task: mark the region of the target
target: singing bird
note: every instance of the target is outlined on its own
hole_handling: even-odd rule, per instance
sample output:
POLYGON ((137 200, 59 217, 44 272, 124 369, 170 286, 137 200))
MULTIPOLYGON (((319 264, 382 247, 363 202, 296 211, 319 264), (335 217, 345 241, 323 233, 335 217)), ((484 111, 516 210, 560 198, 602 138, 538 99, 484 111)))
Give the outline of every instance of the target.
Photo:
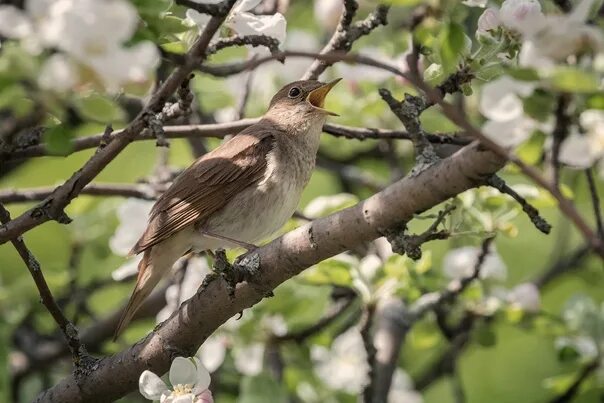
POLYGON ((168 273, 176 260, 191 250, 202 251, 241 246, 249 250, 253 247, 253 243, 266 238, 281 228, 294 213, 314 168, 322 127, 328 115, 338 115, 323 108, 325 97, 340 79, 327 83, 311 80, 296 81, 285 86, 274 95, 267 111, 259 122, 245 129, 217 148, 201 157, 177 177, 172 184, 153 206, 145 232, 131 250, 131 255, 144 253, 138 267, 138 275, 136 285, 116 330, 115 339, 124 330, 136 311, 164 275, 168 273))

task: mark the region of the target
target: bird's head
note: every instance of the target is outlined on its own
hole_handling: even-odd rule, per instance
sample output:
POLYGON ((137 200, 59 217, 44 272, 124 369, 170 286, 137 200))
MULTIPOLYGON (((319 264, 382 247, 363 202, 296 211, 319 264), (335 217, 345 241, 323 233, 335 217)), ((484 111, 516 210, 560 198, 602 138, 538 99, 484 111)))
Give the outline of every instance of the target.
POLYGON ((339 78, 328 83, 323 83, 316 80, 302 80, 293 82, 280 89, 272 98, 267 115, 274 120, 281 121, 287 120, 290 124, 298 121, 313 120, 324 120, 327 115, 339 116, 338 114, 324 109, 324 103, 326 96, 330 91, 341 79, 339 78))

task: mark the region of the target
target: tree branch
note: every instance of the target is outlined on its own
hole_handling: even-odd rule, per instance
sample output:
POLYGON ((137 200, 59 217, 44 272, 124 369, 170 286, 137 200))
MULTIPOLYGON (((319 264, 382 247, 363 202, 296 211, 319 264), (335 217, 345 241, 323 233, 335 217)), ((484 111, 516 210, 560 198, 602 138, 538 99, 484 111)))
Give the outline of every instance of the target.
POLYGON ((531 221, 538 230, 545 234, 549 234, 551 230, 551 226, 544 218, 540 216, 539 211, 509 186, 505 182, 502 178, 494 174, 488 181, 489 185, 497 189, 502 193, 510 196, 518 202, 531 221))
POLYGON ((209 281, 169 319, 138 343, 112 357, 101 360, 95 372, 77 382, 73 377, 68 377, 38 397, 37 401, 64 402, 106 400, 115 399, 136 388, 139 374, 147 368, 157 373, 165 373, 174 355, 192 355, 207 337, 232 316, 258 302, 278 285, 315 263, 380 236, 380 232, 394 222, 402 222, 411 219, 416 212, 426 210, 459 193, 482 183, 505 164, 505 160, 472 144, 450 157, 440 161, 416 176, 403 178, 383 191, 354 206, 327 217, 316 220, 284 235, 254 252, 260 263, 259 271, 250 278, 251 282, 238 283, 233 296, 220 278, 209 281), (398 206, 391 209, 385 206, 398 206))
MULTIPOLYGON (((35 257, 27 247, 21 236, 11 241, 23 261, 27 267, 38 289, 42 303, 47 309, 63 333, 72 355, 75 367, 82 367, 88 364, 90 358, 85 348, 81 343, 78 334, 77 328, 68 320, 55 300, 49 288, 39 263, 35 257)), ((10 214, 0 202, 0 222, 4 224, 10 221, 10 214)))
MULTIPOLYGON (((90 183, 79 193, 83 195, 104 196, 111 196, 132 197, 147 200, 154 200, 158 195, 157 189, 153 186, 145 184, 119 184, 97 183, 90 183)), ((38 187, 40 188, 9 189, 0 191, 0 203, 12 203, 36 201, 43 200, 52 194, 55 189, 54 187, 38 187)))

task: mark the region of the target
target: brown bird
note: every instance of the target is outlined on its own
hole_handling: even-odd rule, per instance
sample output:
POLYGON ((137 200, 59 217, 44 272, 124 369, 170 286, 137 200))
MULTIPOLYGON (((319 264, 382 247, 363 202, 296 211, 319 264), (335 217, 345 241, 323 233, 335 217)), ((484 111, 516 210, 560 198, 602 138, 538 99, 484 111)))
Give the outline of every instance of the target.
POLYGON ((245 129, 225 143, 198 159, 180 175, 157 201, 151 211, 147 229, 131 250, 131 254, 144 253, 139 265, 136 286, 116 330, 115 339, 122 332, 144 300, 177 260, 191 250, 202 251, 241 246, 249 250, 254 248, 253 243, 264 239, 280 229, 293 214, 313 171, 323 125, 328 115, 338 115, 323 108, 326 95, 340 79, 327 83, 311 80, 293 82, 280 89, 272 99, 268 110, 259 122, 245 129))

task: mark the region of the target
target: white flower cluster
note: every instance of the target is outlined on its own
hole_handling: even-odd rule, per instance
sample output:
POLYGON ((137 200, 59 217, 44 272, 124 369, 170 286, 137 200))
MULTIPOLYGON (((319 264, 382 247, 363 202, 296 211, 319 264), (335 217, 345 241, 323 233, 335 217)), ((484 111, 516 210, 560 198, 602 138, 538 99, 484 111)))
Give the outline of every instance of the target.
POLYGON ((145 370, 141 375, 139 379, 139 392, 147 399, 164 403, 213 403, 214 401, 211 393, 208 388, 211 380, 209 372, 197 358, 192 358, 176 357, 172 363, 169 374, 169 378, 172 388, 169 388, 163 380, 157 375, 149 370, 145 370))
MULTIPOLYGON (((488 310, 496 310, 504 303, 510 306, 529 313, 535 313, 539 312, 541 305, 539 289, 532 283, 522 283, 508 290, 500 286, 493 288, 491 293, 483 301, 488 310)), ((481 252, 480 248, 468 246, 451 250, 445 256, 443 262, 443 273, 449 278, 459 280, 471 276, 474 270, 481 252)), ((507 267, 500 256, 495 249, 491 249, 485 258, 480 269, 480 279, 491 284, 503 283, 507 277, 507 267)))
MULTIPOLYGON (((264 35, 275 38, 280 42, 285 41, 286 31, 286 21, 284 16, 280 12, 273 15, 256 15, 251 12, 262 0, 239 0, 232 8, 226 20, 226 24, 234 31, 238 34, 243 36, 248 35, 264 35)), ((186 13, 187 18, 195 24, 200 30, 204 29, 210 19, 209 15, 203 14, 190 8, 186 13)), ((222 0, 194 0, 198 3, 203 4, 216 4, 222 0)))
MULTIPOLYGON (((354 395, 359 395, 368 382, 368 376, 369 366, 367 362, 367 353, 359 330, 353 327, 336 337, 333 341, 330 349, 315 345, 311 348, 311 356, 314 362, 315 370, 321 379, 332 389, 341 390, 354 395)), ((392 385, 388 397, 388 403, 406 402, 411 403, 422 403, 421 394, 414 390, 412 382, 408 374, 398 367, 393 374, 392 385)))
POLYGON ((88 81, 91 71, 95 76, 92 80, 100 83, 110 92, 117 91, 127 84, 140 84, 148 81, 159 62, 159 54, 155 45, 150 41, 143 41, 127 48, 124 44, 133 36, 139 21, 137 11, 130 2, 123 0, 107 0, 103 1, 87 0, 26 0, 24 12, 13 6, 0 6, 0 34, 9 38, 22 40, 25 48, 35 53, 39 52, 43 49, 57 49, 61 52, 50 56, 42 68, 39 83, 41 87, 58 91, 65 91, 71 89, 81 81, 88 81))

